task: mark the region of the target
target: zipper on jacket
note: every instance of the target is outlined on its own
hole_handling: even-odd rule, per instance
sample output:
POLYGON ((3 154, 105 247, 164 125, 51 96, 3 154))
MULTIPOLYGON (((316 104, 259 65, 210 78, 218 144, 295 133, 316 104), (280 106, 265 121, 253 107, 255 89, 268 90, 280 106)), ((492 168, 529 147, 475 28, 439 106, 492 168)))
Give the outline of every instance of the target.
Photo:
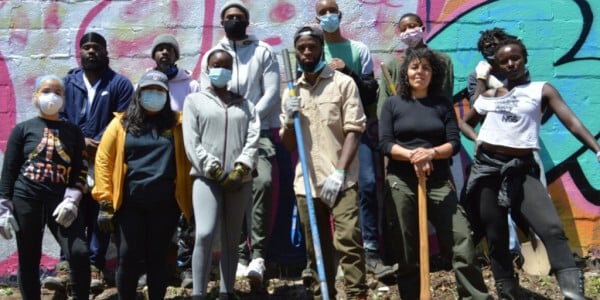
POLYGON ((225 130, 224 135, 224 139, 222 165, 223 169, 225 169, 226 165, 227 149, 228 123, 228 106, 226 105, 224 105, 225 111, 225 127, 224 125, 225 130))

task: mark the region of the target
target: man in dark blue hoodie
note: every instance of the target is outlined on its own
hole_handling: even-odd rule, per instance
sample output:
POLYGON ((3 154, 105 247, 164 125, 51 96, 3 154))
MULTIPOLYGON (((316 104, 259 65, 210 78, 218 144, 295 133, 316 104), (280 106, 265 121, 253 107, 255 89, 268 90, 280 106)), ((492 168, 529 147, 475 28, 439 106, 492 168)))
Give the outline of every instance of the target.
MULTIPOLYGON (((102 35, 94 32, 87 32, 79 40, 81 67, 70 70, 64 79, 65 91, 65 108, 61 115, 61 117, 79 126, 84 134, 89 163, 88 184, 89 191, 94 186, 93 174, 93 164, 97 148, 105 128, 113 117, 113 113, 125 111, 133 94, 133 85, 126 77, 117 73, 110 68, 106 40, 102 35)), ((110 233, 98 231, 97 218, 99 207, 88 192, 84 194, 80 207, 80 211, 84 220, 87 232, 90 254, 90 262, 92 270, 91 291, 96 292, 103 290, 103 283, 101 273, 105 265, 105 257, 110 238, 110 233)))

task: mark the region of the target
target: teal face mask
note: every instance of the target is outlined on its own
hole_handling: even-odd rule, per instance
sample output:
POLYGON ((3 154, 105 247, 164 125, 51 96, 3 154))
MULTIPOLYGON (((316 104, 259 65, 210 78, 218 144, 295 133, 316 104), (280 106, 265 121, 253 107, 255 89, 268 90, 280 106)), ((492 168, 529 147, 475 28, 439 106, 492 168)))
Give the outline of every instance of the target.
POLYGON ((325 65, 325 61, 321 60, 311 69, 311 70, 303 68, 299 63, 298 66, 298 70, 299 72, 314 73, 318 72, 324 68, 326 64, 325 65))
POLYGON ((339 14, 327 14, 319 17, 320 22, 320 26, 321 26, 323 30, 329 33, 335 32, 339 27, 340 23, 339 14))
POLYGON ((221 88, 227 86, 227 83, 231 80, 232 76, 232 71, 228 69, 222 68, 213 68, 209 69, 209 74, 208 76, 212 85, 218 88, 221 88))

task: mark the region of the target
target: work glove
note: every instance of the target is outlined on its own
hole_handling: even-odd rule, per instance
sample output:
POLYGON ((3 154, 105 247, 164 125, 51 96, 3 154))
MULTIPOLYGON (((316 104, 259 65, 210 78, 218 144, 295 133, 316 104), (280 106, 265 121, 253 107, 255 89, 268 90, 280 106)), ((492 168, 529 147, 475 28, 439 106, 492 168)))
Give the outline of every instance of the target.
POLYGON ((333 207, 340 191, 343 185, 345 177, 345 173, 344 170, 336 170, 329 176, 319 183, 322 187, 319 197, 329 208, 333 207))
POLYGON ((289 125, 294 123, 293 116, 295 112, 299 112, 300 111, 301 99, 299 96, 290 96, 287 100, 285 104, 286 118, 285 123, 289 125))
POLYGON ((82 197, 82 191, 77 188, 73 188, 67 187, 65 191, 64 197, 62 202, 56 207, 52 215, 55 219, 56 222, 66 228, 70 226, 77 217, 78 213, 78 206, 82 197))
POLYGON ((8 240, 12 238, 12 231, 19 232, 19 227, 17 222, 12 213, 13 209, 13 206, 11 201, 7 199, 0 199, 0 233, 4 238, 8 240))
POLYGON ((114 226, 112 221, 114 216, 114 208, 112 202, 107 200, 102 200, 99 204, 100 207, 97 219, 97 223, 101 232, 108 233, 112 233, 114 230, 114 226))
POLYGON ((487 80, 492 68, 490 64, 488 62, 484 61, 480 61, 476 67, 475 70, 477 79, 480 79, 487 80))
POLYGON ((240 189, 242 185, 242 181, 245 176, 249 174, 250 168, 241 163, 236 163, 233 169, 221 183, 222 188, 232 191, 235 191, 240 189))
POLYGON ((504 83, 499 80, 493 75, 489 75, 488 79, 487 80, 487 87, 491 89, 497 89, 504 86, 504 83))
POLYGON ((224 175, 224 171, 219 161, 213 161, 209 166, 207 173, 207 178, 210 179, 220 181, 224 175))

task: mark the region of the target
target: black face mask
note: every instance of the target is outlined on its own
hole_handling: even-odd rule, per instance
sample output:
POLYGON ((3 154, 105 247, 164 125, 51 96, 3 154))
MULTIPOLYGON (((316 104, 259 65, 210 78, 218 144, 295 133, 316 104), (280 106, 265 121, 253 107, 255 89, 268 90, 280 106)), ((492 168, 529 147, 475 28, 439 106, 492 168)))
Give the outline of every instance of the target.
POLYGON ((481 52, 484 57, 489 60, 493 60, 495 55, 496 47, 496 45, 490 45, 490 46, 483 48, 481 52))
POLYGON ((229 39, 241 39, 245 37, 246 35, 246 29, 249 25, 248 21, 242 21, 235 19, 229 19, 231 20, 226 20, 223 25, 226 35, 229 39))

